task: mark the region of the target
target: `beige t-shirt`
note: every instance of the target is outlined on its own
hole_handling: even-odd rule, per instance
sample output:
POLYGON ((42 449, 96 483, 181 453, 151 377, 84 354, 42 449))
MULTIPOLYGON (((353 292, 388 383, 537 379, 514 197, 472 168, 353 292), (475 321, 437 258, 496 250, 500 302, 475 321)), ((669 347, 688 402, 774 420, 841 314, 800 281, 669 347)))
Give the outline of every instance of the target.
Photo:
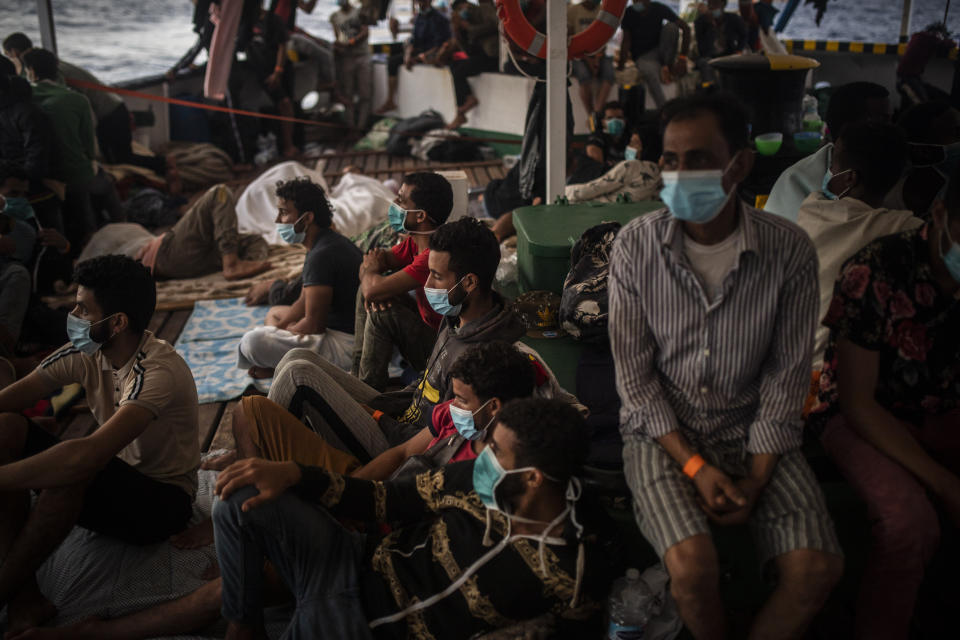
POLYGON ((148 477, 180 487, 193 497, 197 488, 197 469, 199 464, 198 401, 195 383, 189 367, 169 343, 155 338, 146 330, 137 351, 122 368, 116 371, 100 351, 89 357, 68 343, 44 360, 37 370, 59 386, 79 382, 84 388, 91 411, 100 426, 105 424, 121 406, 131 404, 145 408, 154 415, 154 419, 140 435, 118 453, 117 457, 129 464, 148 477))
POLYGON ((737 257, 741 250, 742 234, 739 225, 736 230, 721 242, 710 245, 704 245, 696 242, 684 233, 684 252, 692 269, 697 276, 708 298, 712 302, 720 295, 723 281, 736 263, 737 257))

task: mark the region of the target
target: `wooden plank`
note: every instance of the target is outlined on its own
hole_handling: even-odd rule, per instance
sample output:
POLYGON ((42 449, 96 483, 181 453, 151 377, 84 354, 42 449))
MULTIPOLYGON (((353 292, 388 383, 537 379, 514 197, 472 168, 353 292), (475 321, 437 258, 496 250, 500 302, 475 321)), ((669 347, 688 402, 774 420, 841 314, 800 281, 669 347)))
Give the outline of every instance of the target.
MULTIPOLYGON (((447 162, 428 162, 418 159, 405 158, 402 165, 394 166, 382 169, 378 168, 363 168, 365 175, 385 179, 385 175, 404 174, 416 171, 429 171, 457 169, 465 170, 469 168, 494 167, 502 163, 498 160, 481 161, 464 163, 447 162)), ((340 172, 332 172, 328 169, 324 174, 325 179, 332 180, 340 176, 340 172)))
POLYGON ((236 448, 232 430, 232 419, 233 413, 239 401, 234 400, 226 403, 215 432, 206 450, 211 450, 227 449, 231 450, 236 448))
POLYGON ((192 312, 191 310, 172 311, 169 318, 157 335, 157 337, 172 344, 175 343, 192 312))
POLYGON ((199 408, 198 421, 198 443, 201 451, 205 451, 213 438, 220 421, 224 408, 224 403, 216 402, 218 403, 211 403, 201 404, 199 408))

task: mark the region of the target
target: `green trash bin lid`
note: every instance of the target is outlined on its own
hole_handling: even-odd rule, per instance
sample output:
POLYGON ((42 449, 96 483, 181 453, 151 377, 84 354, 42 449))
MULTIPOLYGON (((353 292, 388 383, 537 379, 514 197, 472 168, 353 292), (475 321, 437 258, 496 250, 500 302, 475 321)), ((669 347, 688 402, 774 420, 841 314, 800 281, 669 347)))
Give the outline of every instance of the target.
POLYGON ((664 204, 659 201, 641 201, 633 203, 590 203, 567 205, 532 206, 519 208, 514 211, 513 222, 519 237, 526 242, 529 253, 534 256, 569 258, 571 248, 585 230, 602 223, 616 221, 624 225, 639 215, 663 208, 664 204))

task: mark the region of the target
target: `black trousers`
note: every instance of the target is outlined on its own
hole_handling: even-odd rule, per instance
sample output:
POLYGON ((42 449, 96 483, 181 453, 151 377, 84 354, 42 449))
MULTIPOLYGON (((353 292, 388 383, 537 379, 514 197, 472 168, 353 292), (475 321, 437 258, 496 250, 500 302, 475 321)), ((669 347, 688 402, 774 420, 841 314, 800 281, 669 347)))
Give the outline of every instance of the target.
POLYGON ((468 96, 472 94, 467 78, 486 72, 496 72, 498 68, 498 59, 483 55, 477 55, 461 60, 454 60, 449 64, 453 79, 457 105, 462 106, 468 96))

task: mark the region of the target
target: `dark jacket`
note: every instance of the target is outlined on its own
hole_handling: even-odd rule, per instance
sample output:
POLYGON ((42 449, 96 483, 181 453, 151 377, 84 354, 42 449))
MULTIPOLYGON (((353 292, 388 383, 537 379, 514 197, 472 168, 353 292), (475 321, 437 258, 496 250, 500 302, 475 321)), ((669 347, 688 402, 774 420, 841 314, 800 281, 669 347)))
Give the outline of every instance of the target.
POLYGON ((392 446, 405 441, 430 424, 433 408, 440 403, 453 397, 449 374, 451 366, 467 348, 473 344, 498 340, 513 343, 525 333, 525 326, 522 320, 504 301, 498 294, 494 293, 495 305, 487 314, 458 328, 453 325, 449 317, 443 317, 439 334, 423 375, 418 381, 400 392, 383 394, 370 403, 373 408, 398 417, 396 426, 385 423, 386 415, 381 419, 380 424, 392 446))
POLYGON ((11 170, 24 173, 26 178, 35 183, 48 176, 48 172, 51 125, 46 114, 31 102, 29 87, 25 82, 24 94, 13 92, 0 93, 0 168, 5 172, 11 170))

